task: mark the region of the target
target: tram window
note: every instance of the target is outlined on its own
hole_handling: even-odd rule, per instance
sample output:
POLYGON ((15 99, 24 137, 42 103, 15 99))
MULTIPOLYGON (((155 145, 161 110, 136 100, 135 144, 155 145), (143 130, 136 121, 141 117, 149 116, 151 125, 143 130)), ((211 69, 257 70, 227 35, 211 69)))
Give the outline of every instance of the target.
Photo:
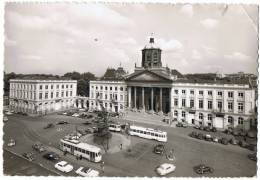
POLYGON ((81 149, 83 150, 81 152, 85 154, 85 150, 81 149))
POLYGON ((75 151, 79 150, 77 149, 79 148, 75 147, 75 151))
POLYGON ((145 133, 148 135, 150 135, 150 132, 145 133))
POLYGON ((137 133, 139 133, 139 130, 136 130, 137 133))
POLYGON ((89 151, 85 151, 87 152, 85 153, 89 155, 89 151))
POLYGON ((145 134, 146 134, 145 130, 144 133, 145 134))
POLYGON ((96 157, 98 156, 98 153, 95 153, 96 157))
POLYGON ((70 145, 67 144, 67 147, 70 148, 70 145))
POLYGON ((151 136, 154 136, 154 133, 151 133, 151 136))
POLYGON ((143 131, 140 131, 140 133, 143 133, 143 131))
POLYGON ((155 134, 156 137, 158 137, 158 134, 155 134))

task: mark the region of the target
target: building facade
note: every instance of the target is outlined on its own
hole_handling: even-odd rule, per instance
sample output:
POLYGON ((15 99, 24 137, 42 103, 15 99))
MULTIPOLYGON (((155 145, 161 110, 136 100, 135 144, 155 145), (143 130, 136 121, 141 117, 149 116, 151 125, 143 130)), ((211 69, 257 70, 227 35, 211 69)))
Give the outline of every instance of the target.
POLYGON ((255 88, 251 87, 247 81, 237 81, 222 79, 204 81, 206 80, 187 79, 176 70, 172 70, 167 67, 162 67, 161 54, 161 49, 157 47, 154 42, 154 38, 150 38, 150 42, 142 51, 142 60, 141 67, 135 67, 135 71, 131 74, 125 76, 123 80, 117 81, 101 80, 103 81, 90 81, 90 108, 95 109, 100 109, 98 99, 102 101, 107 110, 112 111, 124 111, 126 107, 135 111, 140 111, 150 113, 156 113, 160 115, 168 115, 174 120, 182 122, 186 122, 192 125, 201 125, 215 127, 219 129, 224 129, 230 127, 236 127, 247 130, 252 126, 256 124, 256 114, 255 109, 256 105, 255 88))
POLYGON ((38 80, 16 79, 10 79, 10 92, 9 96, 10 100, 10 109, 16 112, 22 112, 33 115, 41 115, 57 111, 65 110, 74 107, 76 97, 77 81, 73 80, 38 80))

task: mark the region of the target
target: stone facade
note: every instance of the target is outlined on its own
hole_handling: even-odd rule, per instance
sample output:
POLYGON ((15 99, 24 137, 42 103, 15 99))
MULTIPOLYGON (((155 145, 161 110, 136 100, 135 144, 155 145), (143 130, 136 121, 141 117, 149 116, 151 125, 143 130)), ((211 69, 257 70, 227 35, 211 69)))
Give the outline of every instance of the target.
POLYGON ((77 81, 73 80, 31 80, 15 79, 11 79, 10 82, 10 106, 9 104, 10 109, 16 112, 22 112, 33 115, 41 115, 53 112, 62 110, 66 110, 75 107, 76 92, 77 86, 77 81))

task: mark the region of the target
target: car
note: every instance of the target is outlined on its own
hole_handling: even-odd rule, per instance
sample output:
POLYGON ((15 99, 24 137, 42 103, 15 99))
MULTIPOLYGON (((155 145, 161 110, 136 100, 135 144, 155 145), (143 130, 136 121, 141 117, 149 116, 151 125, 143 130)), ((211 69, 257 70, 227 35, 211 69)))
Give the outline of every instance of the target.
POLYGON ((195 129, 199 129, 201 127, 199 125, 195 125, 194 127, 195 129))
POLYGON ((212 136, 210 134, 206 134, 205 136, 205 140, 208 141, 212 141, 212 136))
POLYGON ((48 160, 54 161, 59 160, 60 157, 58 157, 60 156, 53 152, 49 152, 45 154, 44 153, 43 158, 44 158, 48 160))
POLYGON ((81 124, 88 125, 92 124, 92 122, 88 120, 86 121, 81 124))
POLYGON ((220 143, 224 145, 228 145, 228 141, 229 142, 227 138, 222 138, 220 141, 220 143))
POLYGON ((256 133, 255 133, 251 131, 250 131, 248 132, 247 133, 247 137, 251 138, 255 138, 256 137, 256 133))
POLYGON ((82 167, 78 168, 75 172, 77 174, 84 177, 98 177, 99 175, 99 171, 93 169, 89 167, 82 167))
POLYGON ((36 143, 32 145, 32 148, 37 151, 40 152, 42 152, 46 151, 45 147, 43 146, 44 145, 39 142, 36 142, 36 143))
POLYGON ((218 143, 220 139, 219 137, 213 137, 212 140, 213 142, 218 143))
POLYGON ((197 138, 198 139, 202 140, 204 137, 205 136, 201 133, 198 133, 197 138))
POLYGON ((29 152, 27 153, 23 153, 22 156, 28 160, 30 161, 34 161, 35 160, 35 156, 33 152, 29 152))
POLYGON ((189 127, 188 126, 188 124, 186 123, 182 123, 182 127, 185 128, 189 127))
POLYGON ((90 134, 93 133, 94 133, 94 129, 92 128, 88 128, 84 131, 89 134, 90 132, 90 134))
POLYGON ((248 157, 250 160, 257 161, 257 155, 255 151, 254 153, 248 154, 248 157))
POLYGON ((204 130, 204 126, 200 125, 199 129, 202 130, 204 130))
POLYGON ((57 122, 57 125, 68 124, 70 124, 66 121, 61 121, 57 122))
POLYGON ((61 161, 57 163, 56 163, 54 167, 60 171, 63 172, 68 173, 72 171, 73 170, 73 166, 67 162, 65 161, 61 161))
POLYGON ((8 115, 12 115, 13 113, 10 111, 8 111, 4 114, 8 115))
POLYGON ((43 128, 46 129, 54 127, 54 124, 53 123, 50 123, 48 124, 43 128))
POLYGON ((67 115, 68 113, 67 112, 63 112, 62 115, 67 115))
POLYGON ((3 122, 7 122, 8 121, 8 117, 7 116, 3 116, 3 122))
POLYGON ((86 117, 89 119, 93 118, 94 116, 92 114, 88 114, 86 117))
POLYGON ((193 170, 198 174, 206 174, 213 173, 214 172, 213 168, 210 167, 203 164, 199 164, 199 165, 193 167, 193 170))
POLYGON ((209 126, 205 126, 204 129, 204 131, 210 132, 211 130, 209 126))
POLYGON ((213 132, 217 132, 217 128, 216 127, 212 127, 211 130, 213 132))
POLYGON ((239 135, 245 137, 247 134, 247 132, 242 130, 242 131, 239 132, 239 135))
POLYGON ((165 163, 163 164, 162 164, 156 168, 157 175, 158 174, 161 176, 163 176, 175 171, 176 167, 174 164, 165 163))
POLYGON ((160 155, 164 154, 165 150, 165 146, 162 144, 157 144, 154 148, 154 153, 157 154, 162 154, 160 155))
POLYGON ((249 143, 247 147, 249 150, 253 151, 257 151, 257 146, 256 142, 254 143, 249 143))
POLYGON ((16 141, 15 140, 11 138, 7 144, 8 147, 12 147, 16 145, 16 141))
POLYGON ((70 116, 75 117, 79 117, 80 115, 81 114, 75 113, 70 116))
POLYGON ((239 143, 240 146, 244 148, 247 148, 249 145, 246 141, 242 140, 240 140, 239 143))
POLYGON ((180 122, 179 121, 176 125, 176 127, 183 127, 183 124, 180 122))
POLYGON ((231 138, 229 142, 229 143, 233 145, 237 145, 238 144, 238 140, 234 139, 236 138, 231 138))
POLYGON ((196 131, 192 131, 189 135, 190 137, 197 138, 198 134, 196 131))
POLYGON ((233 134, 233 130, 234 132, 233 128, 229 127, 228 128, 227 130, 226 128, 224 132, 227 134, 233 134))

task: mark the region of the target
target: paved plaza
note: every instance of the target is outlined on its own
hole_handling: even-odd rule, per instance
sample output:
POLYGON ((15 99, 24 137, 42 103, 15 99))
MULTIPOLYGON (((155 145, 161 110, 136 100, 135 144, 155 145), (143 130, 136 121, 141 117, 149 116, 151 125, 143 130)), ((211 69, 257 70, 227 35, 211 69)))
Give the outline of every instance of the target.
MULTIPOLYGON (((153 153, 153 148, 158 142, 153 140, 149 140, 127 135, 126 133, 113 133, 114 137, 118 138, 122 137, 128 140, 120 151, 120 143, 116 144, 115 140, 111 146, 111 151, 103 154, 103 160, 105 163, 105 171, 99 175, 104 176, 109 176, 132 177, 137 176, 142 177, 146 176, 151 177, 156 177, 155 168, 162 163, 173 163, 177 166, 175 172, 167 175, 169 177, 173 176, 180 177, 196 177, 200 176, 193 171, 194 166, 202 163, 210 166, 214 168, 214 173, 204 176, 217 177, 248 177, 255 176, 256 172, 256 162, 250 160, 247 156, 251 151, 247 149, 232 145, 225 145, 194 139, 187 135, 191 132, 195 130, 191 127, 185 128, 177 128, 162 122, 163 118, 156 115, 146 115, 142 116, 139 114, 131 112, 131 115, 127 115, 123 118, 117 118, 113 119, 121 123, 129 122, 129 123, 145 127, 158 128, 168 132, 168 142, 165 144, 167 153, 174 148, 175 161, 171 161, 167 160, 165 155, 158 155, 153 153), (151 118, 152 124, 147 123, 151 118)), ((57 153, 61 156, 61 160, 65 160, 69 162, 73 165, 75 170, 81 166, 88 166, 96 169, 100 171, 100 164, 90 162, 86 160, 76 160, 75 156, 69 155, 64 156, 62 151, 59 148, 59 140, 76 129, 85 129, 95 125, 84 125, 85 119, 77 118, 61 115, 54 114, 41 117, 31 117, 19 115, 11 115, 8 122, 4 124, 4 149, 19 155, 25 152, 33 152, 32 144, 37 141, 42 142, 49 150, 57 153), (52 128, 48 129, 43 129, 49 122, 54 124, 61 120, 65 120, 70 123, 66 125, 56 125, 52 128), (7 147, 6 143, 11 137, 17 141, 17 145, 13 147, 7 147)), ((36 152, 36 159, 34 163, 44 166, 51 174, 71 176, 76 176, 74 171, 67 174, 62 173, 54 169, 54 163, 42 158, 42 154, 36 152)), ((34 171, 40 175, 46 175, 46 173, 41 174, 41 172, 34 171)), ((6 162, 11 160, 4 155, 6 162)), ((221 131, 217 134, 225 136, 221 131)), ((7 174, 14 175, 13 172, 7 172, 7 174)))

